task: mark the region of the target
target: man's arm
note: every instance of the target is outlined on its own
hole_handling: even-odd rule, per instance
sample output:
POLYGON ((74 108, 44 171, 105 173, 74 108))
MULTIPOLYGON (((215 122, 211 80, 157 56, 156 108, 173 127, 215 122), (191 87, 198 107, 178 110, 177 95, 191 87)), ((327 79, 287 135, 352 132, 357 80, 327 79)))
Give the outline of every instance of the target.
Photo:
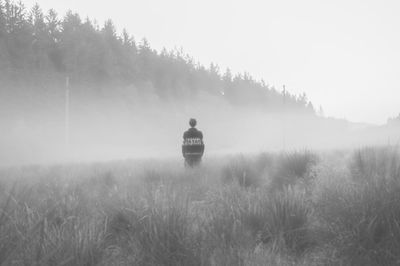
POLYGON ((182 154, 185 159, 186 157, 186 146, 184 145, 182 145, 182 154))
POLYGON ((201 131, 199 131, 199 137, 201 140, 201 156, 203 156, 204 152, 204 148, 205 148, 203 140, 203 135, 201 131))
POLYGON ((185 159, 186 152, 186 148, 185 141, 187 133, 188 132, 184 132, 183 137, 182 150, 182 154, 185 159))

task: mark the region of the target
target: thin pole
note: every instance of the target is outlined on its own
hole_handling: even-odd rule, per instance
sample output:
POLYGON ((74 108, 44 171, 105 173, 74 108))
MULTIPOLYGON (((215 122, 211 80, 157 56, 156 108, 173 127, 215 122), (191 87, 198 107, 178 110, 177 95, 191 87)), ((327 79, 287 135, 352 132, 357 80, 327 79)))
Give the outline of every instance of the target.
POLYGON ((283 128, 282 126, 283 130, 282 137, 283 151, 287 150, 286 149, 286 87, 287 86, 283 85, 283 128))
POLYGON ((66 77, 65 92, 65 149, 68 155, 69 152, 70 138, 70 112, 70 100, 69 81, 69 77, 66 77))

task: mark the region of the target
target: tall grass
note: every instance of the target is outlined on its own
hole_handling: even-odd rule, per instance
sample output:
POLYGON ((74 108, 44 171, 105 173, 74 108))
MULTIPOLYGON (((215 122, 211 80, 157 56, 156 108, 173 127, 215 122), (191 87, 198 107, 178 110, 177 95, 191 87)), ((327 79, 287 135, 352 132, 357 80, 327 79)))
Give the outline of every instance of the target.
POLYGON ((338 260, 347 265, 396 265, 400 260, 400 256, 398 252, 400 245, 400 213, 399 209, 400 203, 400 182, 398 172, 400 163, 398 150, 392 147, 385 148, 368 148, 356 151, 349 164, 349 179, 329 182, 329 186, 320 187, 319 195, 315 201, 315 206, 320 218, 324 223, 331 236, 327 243, 336 250, 334 259, 338 260))
POLYGON ((355 151, 349 160, 317 155, 309 151, 253 156, 240 156, 203 163, 199 168, 185 170, 179 162, 118 162, 107 164, 78 165, 2 170, 0 174, 0 264, 6 265, 206 265, 394 265, 399 262, 400 236, 400 165, 398 148, 367 148, 355 151))
POLYGON ((394 180, 400 180, 400 156, 398 147, 387 146, 389 147, 374 147, 376 148, 369 147, 358 150, 354 152, 350 165, 351 170, 353 178, 358 181, 362 181, 367 182, 369 181, 374 182, 378 179, 383 182, 385 182, 380 179, 385 179, 390 182, 394 180))
POLYGON ((275 155, 264 153, 254 157, 250 157, 240 156, 232 158, 228 164, 223 169, 222 178, 225 183, 234 182, 238 183, 241 187, 258 187, 266 183, 270 183, 270 188, 273 190, 281 190, 289 186, 293 186, 301 180, 305 180, 313 166, 317 164, 318 160, 318 156, 310 151, 306 150, 304 151, 300 151, 288 152, 275 155))

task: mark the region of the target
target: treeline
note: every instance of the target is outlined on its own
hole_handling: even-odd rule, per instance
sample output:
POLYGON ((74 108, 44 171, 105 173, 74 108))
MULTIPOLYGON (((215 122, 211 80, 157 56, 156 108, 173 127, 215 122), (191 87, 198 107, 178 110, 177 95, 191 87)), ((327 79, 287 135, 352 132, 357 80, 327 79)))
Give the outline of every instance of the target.
POLYGON ((87 18, 83 19, 77 14, 70 11, 61 19, 53 8, 45 14, 37 4, 28 10, 21 2, 17 3, 9 0, 0 0, 0 78, 3 84, 18 84, 48 82, 58 82, 68 76, 71 82, 72 86, 113 88, 111 86, 129 86, 134 85, 145 93, 152 92, 164 99, 191 99, 203 91, 225 99, 235 105, 248 105, 261 107, 270 110, 277 110, 283 108, 309 113, 315 113, 313 106, 307 99, 306 95, 295 95, 285 92, 279 92, 262 81, 256 80, 247 73, 241 74, 234 74, 228 69, 222 73, 217 65, 212 64, 208 67, 204 67, 189 56, 178 50, 168 51, 164 49, 160 52, 152 49, 146 39, 138 42, 125 30, 118 34, 112 21, 108 20, 101 26, 87 18))
POLYGON ((387 122, 388 125, 400 125, 400 113, 397 117, 393 117, 388 119, 387 122))

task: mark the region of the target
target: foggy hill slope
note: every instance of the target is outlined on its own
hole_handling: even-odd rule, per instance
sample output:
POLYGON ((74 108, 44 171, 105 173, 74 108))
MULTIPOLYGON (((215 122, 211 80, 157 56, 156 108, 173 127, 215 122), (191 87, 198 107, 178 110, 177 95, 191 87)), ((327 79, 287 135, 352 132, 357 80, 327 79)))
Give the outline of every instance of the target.
POLYGON ((17 89, 22 93, 40 95, 42 100, 51 97, 51 91, 63 88, 67 76, 70 86, 76 90, 90 90, 92 99, 97 93, 116 88, 136 88, 143 94, 152 94, 164 100, 181 101, 194 101, 200 93, 207 93, 214 96, 223 96, 226 101, 235 106, 259 107, 269 111, 281 109, 284 101, 286 107, 298 111, 311 113, 315 112, 305 95, 298 96, 287 93, 282 94, 262 81, 256 81, 247 73, 233 75, 228 68, 223 74, 215 63, 206 68, 181 50, 168 51, 164 49, 160 52, 153 49, 145 39, 138 43, 124 30, 122 34, 117 33, 111 19, 100 27, 88 19, 82 20, 78 14, 69 11, 61 20, 53 9, 44 14, 38 5, 27 10, 22 4, 3 0, 0 4, 0 62, 2 90, 3 96, 16 96, 12 93, 17 89))

